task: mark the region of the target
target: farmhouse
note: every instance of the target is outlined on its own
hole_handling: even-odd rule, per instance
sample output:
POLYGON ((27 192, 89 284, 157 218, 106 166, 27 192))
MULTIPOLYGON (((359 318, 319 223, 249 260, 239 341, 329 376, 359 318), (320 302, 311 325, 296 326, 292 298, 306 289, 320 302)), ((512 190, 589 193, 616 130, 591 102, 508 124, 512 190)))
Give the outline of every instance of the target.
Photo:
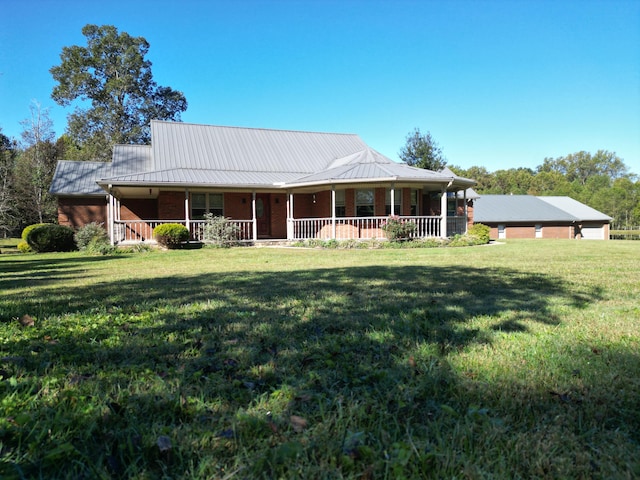
POLYGON ((251 242, 261 239, 371 239, 384 237, 383 225, 390 215, 415 223, 414 237, 445 237, 464 232, 473 220, 472 206, 465 192, 476 182, 455 175, 449 170, 438 172, 416 168, 394 162, 368 146, 357 135, 215 126, 159 121, 151 122, 151 145, 117 145, 110 163, 63 161, 58 163, 50 192, 58 196, 58 223, 78 227, 91 222, 101 222, 107 227, 112 243, 151 241, 156 225, 169 222, 185 224, 194 240, 202 240, 205 213, 224 216, 237 225, 240 241, 251 242))
POLYGON ((474 221, 491 226, 491 238, 495 239, 516 238, 533 238, 598 239, 603 240, 609 238, 609 224, 612 218, 569 197, 563 196, 498 195, 482 195, 474 201, 474 221))

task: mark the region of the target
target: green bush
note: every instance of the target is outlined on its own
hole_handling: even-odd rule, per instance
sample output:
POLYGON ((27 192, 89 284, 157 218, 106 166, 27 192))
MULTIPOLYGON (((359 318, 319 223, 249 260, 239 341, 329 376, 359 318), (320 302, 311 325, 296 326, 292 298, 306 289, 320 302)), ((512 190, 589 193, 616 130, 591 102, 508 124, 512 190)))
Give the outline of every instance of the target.
POLYGON ((189 231, 184 225, 175 223, 165 223, 167 224, 162 224, 154 228, 153 235, 157 242, 162 246, 169 249, 175 249, 180 248, 181 243, 187 241, 189 238, 189 231))
POLYGON ((26 240, 29 246, 33 251, 38 253, 47 252, 63 252, 75 250, 76 246, 74 239, 74 231, 71 227, 54 224, 44 224, 36 227, 28 231, 26 240))
POLYGON ((32 230, 38 227, 46 225, 52 225, 48 223, 39 223, 37 224, 33 224, 28 226, 24 228, 21 235, 21 239, 26 242, 29 234, 32 230))
POLYGON ((21 240, 17 245, 17 249, 22 253, 32 253, 33 251, 29 245, 25 240, 21 240))
POLYGON ((205 216, 205 223, 203 227, 203 240, 206 242, 211 243, 217 246, 228 247, 236 244, 240 235, 240 230, 239 226, 223 216, 215 216, 208 212, 205 216))
POLYGON ((100 223, 92 222, 80 228, 74 235, 74 239, 79 250, 86 250, 91 245, 94 249, 102 244, 109 245, 110 243, 108 235, 106 231, 100 223))
POLYGON ((491 230, 489 226, 480 223, 476 223, 468 229, 467 235, 472 237, 476 237, 480 243, 484 244, 489 243, 490 239, 490 234, 491 230))
POLYGON ((416 229, 416 225, 414 222, 402 220, 399 216, 389 216, 386 221, 382 224, 381 228, 386 234, 387 238, 391 241, 399 241, 409 239, 416 229))

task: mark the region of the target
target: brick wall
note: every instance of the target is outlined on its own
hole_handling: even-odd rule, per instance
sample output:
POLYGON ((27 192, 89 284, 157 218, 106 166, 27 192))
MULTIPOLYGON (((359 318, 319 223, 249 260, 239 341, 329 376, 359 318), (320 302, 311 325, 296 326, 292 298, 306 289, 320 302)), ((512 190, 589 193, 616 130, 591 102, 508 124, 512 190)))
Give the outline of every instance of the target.
POLYGON ((185 191, 161 191, 158 196, 157 202, 158 208, 158 220, 181 220, 185 219, 185 191))
POLYGON ((107 201, 105 197, 58 197, 58 223, 76 228, 80 227, 92 222, 103 223, 106 228, 107 220, 107 201))
POLYGON ((251 220, 253 216, 252 211, 252 194, 248 192, 228 192, 224 194, 224 216, 239 220, 251 220))
POLYGON ((125 199, 121 200, 120 217, 123 220, 153 220, 158 218, 158 214, 157 201, 154 199, 125 199))
POLYGON ((559 226, 547 225, 543 225, 542 230, 542 238, 549 238, 570 239, 574 238, 573 227, 569 225, 559 226))
POLYGON ((286 194, 270 194, 271 220, 271 236, 275 238, 286 238, 287 234, 286 227, 287 212, 286 207, 286 194))

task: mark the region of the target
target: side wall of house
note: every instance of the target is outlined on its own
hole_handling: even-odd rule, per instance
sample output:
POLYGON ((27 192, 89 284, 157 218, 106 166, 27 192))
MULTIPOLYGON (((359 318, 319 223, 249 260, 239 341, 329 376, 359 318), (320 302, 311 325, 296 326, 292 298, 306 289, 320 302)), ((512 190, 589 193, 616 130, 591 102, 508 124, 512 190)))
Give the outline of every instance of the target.
POLYGON ((105 196, 98 197, 58 197, 58 223, 76 228, 78 228, 92 222, 103 223, 106 227, 107 221, 107 201, 105 196))

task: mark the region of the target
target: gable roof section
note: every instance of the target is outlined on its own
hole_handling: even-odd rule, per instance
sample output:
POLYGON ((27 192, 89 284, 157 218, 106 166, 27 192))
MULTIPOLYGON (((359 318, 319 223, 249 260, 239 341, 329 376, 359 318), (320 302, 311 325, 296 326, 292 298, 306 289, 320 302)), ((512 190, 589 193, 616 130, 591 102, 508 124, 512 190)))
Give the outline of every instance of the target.
POLYGON ((474 221, 481 223, 497 223, 502 222, 506 223, 543 222, 560 222, 565 223, 590 220, 611 220, 607 216, 587 206, 568 197, 539 197, 527 195, 482 195, 474 202, 474 221))
POLYGON ((367 145, 356 134, 342 134, 260 129, 190 124, 177 122, 152 121, 151 126, 154 170, 162 170, 184 168, 210 170, 276 172, 295 172, 301 175, 308 174, 327 168, 334 160, 365 149, 367 145))
POLYGON ((153 169, 152 149, 151 145, 127 145, 119 144, 114 146, 111 174, 113 177, 117 176, 149 171, 153 169))
POLYGON ((96 183, 97 179, 103 178, 111 176, 111 163, 103 162, 81 161, 73 161, 63 160, 58 162, 49 192, 54 195, 73 195, 92 196, 105 195, 105 191, 96 183))
POLYGON ((568 196, 540 196, 539 199, 565 211, 582 221, 611 221, 613 218, 586 205, 568 196))

